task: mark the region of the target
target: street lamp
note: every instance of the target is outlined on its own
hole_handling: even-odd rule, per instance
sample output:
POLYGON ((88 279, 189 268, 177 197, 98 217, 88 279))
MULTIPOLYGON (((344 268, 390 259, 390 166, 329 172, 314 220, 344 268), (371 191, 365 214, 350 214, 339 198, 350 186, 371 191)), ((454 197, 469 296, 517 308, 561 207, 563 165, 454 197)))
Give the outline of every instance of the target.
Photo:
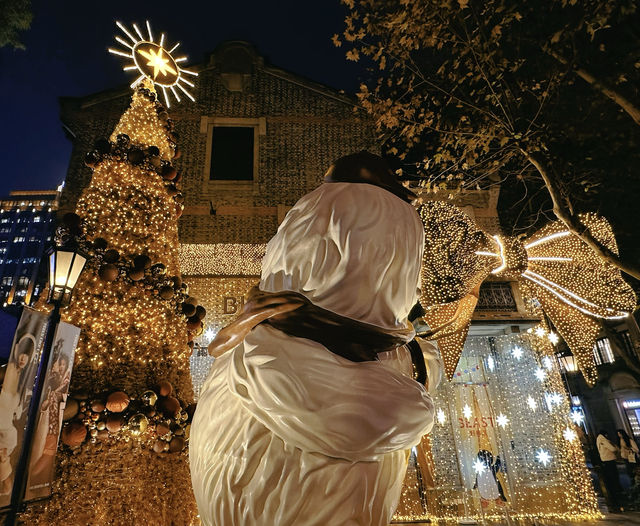
POLYGON ((84 267, 87 259, 84 255, 74 250, 60 247, 54 249, 49 252, 49 282, 50 288, 48 300, 49 303, 67 305, 70 301, 73 290, 84 267))
POLYGON ((73 248, 65 247, 55 247, 49 253, 49 290, 48 302, 54 307, 48 321, 45 343, 40 359, 36 378, 29 407, 28 417, 23 439, 21 452, 15 472, 15 477, 12 490, 10 509, 4 522, 5 526, 15 526, 17 522, 17 516, 22 506, 28 478, 29 459, 37 423, 41 396, 45 383, 45 378, 52 350, 56 329, 60 321, 60 308, 69 304, 74 288, 87 260, 86 256, 73 248))
POLYGON ((567 373, 572 373, 578 371, 578 366, 575 357, 572 353, 565 351, 566 352, 558 353, 556 355, 562 370, 567 373))

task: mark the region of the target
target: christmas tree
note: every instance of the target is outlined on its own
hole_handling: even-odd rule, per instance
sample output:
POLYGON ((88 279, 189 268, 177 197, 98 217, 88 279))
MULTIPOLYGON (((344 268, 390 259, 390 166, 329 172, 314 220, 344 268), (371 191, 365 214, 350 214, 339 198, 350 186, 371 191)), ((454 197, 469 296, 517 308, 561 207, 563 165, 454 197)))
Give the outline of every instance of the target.
POLYGON ((182 197, 172 160, 179 156, 172 123, 164 106, 159 102, 152 82, 146 79, 137 84, 130 107, 121 118, 110 138, 97 141, 95 150, 87 154, 86 164, 94 169, 92 180, 81 196, 75 214, 68 214, 58 234, 62 241, 74 240, 89 254, 89 262, 76 287, 70 306, 63 311, 63 320, 82 328, 77 351, 57 462, 58 468, 51 500, 30 512, 28 524, 190 525, 198 514, 192 494, 186 449, 193 397, 189 367, 190 343, 202 329, 203 308, 190 296, 179 275, 177 222, 182 210, 182 197))

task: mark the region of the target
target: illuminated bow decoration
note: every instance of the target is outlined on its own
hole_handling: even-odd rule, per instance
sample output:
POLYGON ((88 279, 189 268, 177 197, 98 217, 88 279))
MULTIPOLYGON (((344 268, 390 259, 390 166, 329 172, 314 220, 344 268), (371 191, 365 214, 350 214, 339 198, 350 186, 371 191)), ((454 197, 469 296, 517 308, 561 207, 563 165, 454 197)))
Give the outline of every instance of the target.
MULTIPOLYGON (((525 242, 515 237, 489 235, 479 230, 473 220, 456 206, 440 201, 424 203, 419 210, 425 229, 425 247, 422 270, 422 291, 420 300, 426 311, 425 319, 432 329, 428 336, 438 341, 448 377, 452 378, 460 357, 478 299, 480 284, 491 275, 507 280, 517 279, 524 297, 536 300, 568 344, 587 382, 592 385, 597 377, 592 349, 600 329, 600 321, 625 319, 636 306, 636 296, 632 289, 622 278, 618 270, 604 263, 586 243, 568 231, 565 225, 559 221, 551 222, 525 242)), ((596 239, 617 254, 617 246, 613 232, 607 220, 594 214, 584 214, 580 219, 596 239)))

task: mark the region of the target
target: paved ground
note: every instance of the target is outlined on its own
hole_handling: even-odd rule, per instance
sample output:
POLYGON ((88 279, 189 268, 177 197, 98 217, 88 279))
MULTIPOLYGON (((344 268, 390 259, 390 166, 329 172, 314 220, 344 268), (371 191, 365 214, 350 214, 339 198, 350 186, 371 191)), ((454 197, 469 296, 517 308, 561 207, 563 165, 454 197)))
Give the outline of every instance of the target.
MULTIPOLYGON (((631 513, 610 514, 606 513, 604 519, 593 522, 578 522, 549 520, 512 520, 512 526, 640 526, 640 512, 629 512, 631 513)), ((487 526, 508 526, 506 521, 487 521, 483 523, 487 526)), ((410 524, 414 525, 426 525, 431 523, 423 522, 410 524)), ((478 522, 477 526, 483 526, 482 522, 478 522)), ((455 523, 445 523, 448 525, 450 524, 455 525, 455 523)))

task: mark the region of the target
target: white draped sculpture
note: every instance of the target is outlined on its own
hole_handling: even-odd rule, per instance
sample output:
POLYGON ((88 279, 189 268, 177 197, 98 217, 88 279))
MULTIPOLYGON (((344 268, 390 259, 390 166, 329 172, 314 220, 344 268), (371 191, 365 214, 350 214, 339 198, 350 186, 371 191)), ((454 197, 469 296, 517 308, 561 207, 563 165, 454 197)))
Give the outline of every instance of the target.
MULTIPOLYGON (((406 470, 407 452, 433 426, 433 405, 427 390, 412 378, 411 361, 405 347, 379 355, 380 361, 351 362, 310 339, 292 337, 270 326, 258 325, 241 344, 217 359, 203 388, 191 429, 190 456, 193 486, 202 522, 207 526, 294 526, 388 525, 397 504, 406 470)), ((366 183, 325 183, 298 201, 267 246, 259 289, 270 292, 293 291, 304 295, 317 306, 349 318, 388 329, 406 327, 408 313, 417 300, 424 231, 415 208, 390 192, 366 183)), ((440 376, 436 352, 426 348, 430 388, 435 388, 440 376)))

